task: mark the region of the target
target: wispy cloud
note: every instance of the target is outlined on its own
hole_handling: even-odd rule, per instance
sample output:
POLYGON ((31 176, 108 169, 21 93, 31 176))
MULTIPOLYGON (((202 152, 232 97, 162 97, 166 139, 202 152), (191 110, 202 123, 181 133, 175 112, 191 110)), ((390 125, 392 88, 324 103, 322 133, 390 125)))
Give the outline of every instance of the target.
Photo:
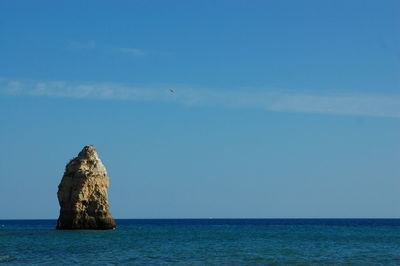
POLYGON ((96 50, 102 52, 124 53, 136 57, 141 57, 147 55, 143 49, 141 49, 133 47, 126 47, 110 46, 98 44, 96 41, 91 40, 89 41, 70 41, 68 44, 68 48, 70 48, 76 50, 96 50))
POLYGON ((146 55, 144 51, 140 49, 136 48, 119 48, 119 51, 125 53, 132 55, 136 57, 144 56, 146 55))
POLYGON ((173 86, 147 87, 133 86, 116 83, 76 83, 61 81, 44 81, 38 82, 11 80, 4 78, 0 78, 0 93, 15 96, 22 95, 84 99, 123 100, 160 102, 172 103, 190 106, 217 106, 235 108, 255 108, 278 112, 314 113, 325 114, 394 117, 400 118, 400 95, 386 95, 354 94, 350 95, 338 94, 324 95, 320 94, 290 93, 277 90, 218 90, 187 88, 173 86), (170 89, 174 90, 173 94, 170 89))

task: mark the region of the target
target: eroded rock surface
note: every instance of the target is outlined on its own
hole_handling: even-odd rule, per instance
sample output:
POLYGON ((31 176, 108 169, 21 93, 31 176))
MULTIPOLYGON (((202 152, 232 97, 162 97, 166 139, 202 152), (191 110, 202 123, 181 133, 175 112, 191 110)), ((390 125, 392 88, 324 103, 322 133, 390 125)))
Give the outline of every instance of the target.
POLYGON ((116 227, 115 222, 109 210, 109 205, 108 200, 107 189, 109 185, 109 178, 105 168, 98 156, 95 147, 90 145, 84 147, 77 157, 71 160, 67 165, 62 180, 58 187, 58 191, 57 195, 61 209, 59 218, 57 222, 57 229, 112 229, 116 227))

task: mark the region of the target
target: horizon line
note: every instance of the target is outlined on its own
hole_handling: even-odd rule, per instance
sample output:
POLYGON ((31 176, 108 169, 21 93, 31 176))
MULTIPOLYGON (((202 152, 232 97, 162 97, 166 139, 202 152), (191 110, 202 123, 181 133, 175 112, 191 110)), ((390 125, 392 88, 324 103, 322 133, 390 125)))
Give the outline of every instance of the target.
MULTIPOLYGON (((400 219, 400 217, 395 218, 381 217, 369 218, 367 217, 343 218, 338 217, 334 218, 320 218, 322 217, 316 218, 293 218, 295 217, 287 218, 256 218, 252 217, 254 218, 114 218, 114 220, 363 220, 367 219, 368 220, 391 219, 400 219)), ((31 221, 35 220, 52 221, 57 221, 58 219, 50 218, 52 219, 42 218, 33 219, 29 218, 20 218, 16 219, 10 218, 5 218, 7 219, 0 218, 0 221, 31 221)))

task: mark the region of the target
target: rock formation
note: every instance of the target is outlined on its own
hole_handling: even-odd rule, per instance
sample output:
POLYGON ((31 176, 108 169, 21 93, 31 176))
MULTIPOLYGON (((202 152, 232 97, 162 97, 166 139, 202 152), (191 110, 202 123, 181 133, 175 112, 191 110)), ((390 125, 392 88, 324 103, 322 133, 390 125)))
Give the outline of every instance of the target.
POLYGON ((109 207, 107 191, 109 184, 109 178, 105 168, 98 156, 94 146, 89 145, 84 147, 77 157, 71 160, 67 165, 63 176, 61 182, 58 187, 58 191, 57 195, 60 206, 60 215, 57 224, 57 229, 112 229, 116 227, 115 222, 109 211, 109 207))

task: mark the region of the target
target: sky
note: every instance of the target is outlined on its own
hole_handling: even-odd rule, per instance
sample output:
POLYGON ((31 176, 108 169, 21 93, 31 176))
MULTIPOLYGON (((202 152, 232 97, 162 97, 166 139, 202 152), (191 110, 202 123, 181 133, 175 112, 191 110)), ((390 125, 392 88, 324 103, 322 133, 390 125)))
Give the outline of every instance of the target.
POLYGON ((110 176, 109 197, 112 215, 118 218, 400 218, 400 1, 339 0, 221 1, 16 1, 1 0, 0 8, 0 219, 58 219, 59 209, 56 193, 66 165, 85 145, 94 144, 110 176))

